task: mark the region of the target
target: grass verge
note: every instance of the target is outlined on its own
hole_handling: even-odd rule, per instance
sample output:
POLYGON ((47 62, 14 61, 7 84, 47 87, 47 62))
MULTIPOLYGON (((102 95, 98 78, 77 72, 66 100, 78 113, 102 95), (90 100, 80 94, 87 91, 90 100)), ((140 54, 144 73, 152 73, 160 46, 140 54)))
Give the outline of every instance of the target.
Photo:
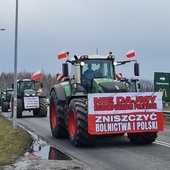
POLYGON ((0 167, 4 165, 7 165, 13 163, 20 155, 21 157, 25 150, 26 151, 32 142, 33 139, 32 138, 30 134, 22 128, 18 126, 17 125, 17 129, 14 131, 13 129, 12 122, 8 120, 1 115, 0 116, 0 167))

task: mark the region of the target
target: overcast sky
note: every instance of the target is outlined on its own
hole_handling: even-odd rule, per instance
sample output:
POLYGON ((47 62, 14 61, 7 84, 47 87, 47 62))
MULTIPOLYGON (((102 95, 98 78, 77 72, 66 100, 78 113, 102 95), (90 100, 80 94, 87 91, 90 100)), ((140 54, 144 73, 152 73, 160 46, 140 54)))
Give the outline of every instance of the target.
MULTIPOLYGON (((17 70, 35 72, 40 69, 43 69, 45 73, 55 74, 61 72, 61 63, 65 61, 65 59, 58 61, 57 58, 57 54, 63 50, 67 50, 70 52, 70 56, 86 54, 95 54, 97 48, 99 54, 107 55, 111 50, 117 59, 115 60, 127 60, 125 55, 127 51, 134 49, 136 53, 135 59, 140 63, 140 79, 153 79, 154 72, 170 72, 170 0, 18 0, 19 3, 18 8, 18 65, 17 70)), ((0 0, 0 28, 5 28, 5 31, 0 31, 0 72, 14 72, 14 51, 15 29, 15 20, 16 0, 0 0)), ((129 77, 133 76, 133 64, 127 64, 117 72, 122 72, 124 76, 129 77)))

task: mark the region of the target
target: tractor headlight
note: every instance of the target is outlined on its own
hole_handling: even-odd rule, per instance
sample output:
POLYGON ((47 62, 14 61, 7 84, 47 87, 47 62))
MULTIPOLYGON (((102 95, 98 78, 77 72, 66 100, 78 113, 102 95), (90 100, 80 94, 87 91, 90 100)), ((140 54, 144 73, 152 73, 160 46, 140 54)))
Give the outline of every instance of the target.
POLYGON ((86 64, 83 62, 81 62, 80 65, 83 66, 86 64))
POLYGON ((118 63, 117 62, 113 62, 113 65, 116 66, 117 66, 118 63))
POLYGON ((25 96, 30 96, 30 94, 29 93, 25 93, 25 96))
POLYGON ((41 94, 42 92, 42 90, 41 88, 38 90, 41 94))
POLYGON ((77 84, 75 82, 73 85, 75 89, 77 88, 77 84))

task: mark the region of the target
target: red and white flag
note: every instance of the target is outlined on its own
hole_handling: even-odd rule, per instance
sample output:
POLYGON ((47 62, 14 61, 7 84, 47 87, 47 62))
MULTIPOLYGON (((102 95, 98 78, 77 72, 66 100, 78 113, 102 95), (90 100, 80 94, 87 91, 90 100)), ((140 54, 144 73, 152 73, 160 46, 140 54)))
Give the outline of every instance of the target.
POLYGON ((122 77, 122 73, 118 73, 117 75, 116 73, 116 78, 119 82, 120 81, 122 77))
POLYGON ((38 70, 38 71, 34 73, 31 77, 32 80, 36 80, 41 78, 42 76, 41 70, 38 70))
POLYGON ((58 82, 64 81, 64 77, 65 78, 62 74, 56 74, 56 78, 58 82))
POLYGON ((63 51, 59 53, 57 57, 59 58, 57 59, 62 59, 67 57, 68 53, 67 51, 63 51))
POLYGON ((131 50, 126 53, 126 57, 129 58, 135 57, 135 52, 133 48, 132 50, 131 50))

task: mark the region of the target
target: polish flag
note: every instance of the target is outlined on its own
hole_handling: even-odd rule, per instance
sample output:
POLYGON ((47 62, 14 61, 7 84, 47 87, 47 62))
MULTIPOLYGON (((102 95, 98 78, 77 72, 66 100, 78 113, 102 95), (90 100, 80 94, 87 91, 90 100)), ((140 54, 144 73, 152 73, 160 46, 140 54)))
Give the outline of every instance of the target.
POLYGON ((69 52, 63 51, 58 54, 58 59, 62 59, 67 57, 68 53, 69 52))
POLYGON ((31 77, 32 80, 36 80, 41 78, 42 76, 41 70, 38 70, 38 71, 34 73, 31 77))
POLYGON ((56 74, 56 78, 58 82, 64 81, 64 77, 65 78, 62 74, 56 74))
POLYGON ((118 73, 117 75, 116 73, 116 78, 119 82, 120 81, 122 77, 122 73, 118 73))
POLYGON ((132 50, 131 50, 126 53, 126 57, 129 58, 135 57, 135 52, 133 48, 132 50))

